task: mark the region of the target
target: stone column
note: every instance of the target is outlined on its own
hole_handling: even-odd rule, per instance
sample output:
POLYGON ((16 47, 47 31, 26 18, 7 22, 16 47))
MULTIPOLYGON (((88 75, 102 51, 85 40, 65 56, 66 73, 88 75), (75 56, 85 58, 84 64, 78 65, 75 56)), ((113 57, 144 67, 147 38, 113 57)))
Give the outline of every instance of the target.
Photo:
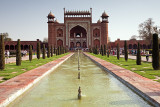
POLYGON ((74 32, 74 37, 76 37, 76 34, 74 32))

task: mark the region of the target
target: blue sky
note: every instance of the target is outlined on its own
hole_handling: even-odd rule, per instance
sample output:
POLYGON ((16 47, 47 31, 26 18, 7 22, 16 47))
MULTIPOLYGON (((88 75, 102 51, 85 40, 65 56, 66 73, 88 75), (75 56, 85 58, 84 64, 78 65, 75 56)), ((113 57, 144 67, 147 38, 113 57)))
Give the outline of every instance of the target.
POLYGON ((0 33, 7 32, 8 32, 10 37, 14 40, 20 39, 24 41, 34 40, 38 39, 43 40, 43 38, 48 36, 47 16, 50 11, 54 14, 59 22, 62 23, 64 22, 64 15, 63 10, 64 6, 67 10, 89 10, 91 6, 93 12, 92 13, 93 17, 92 22, 95 23, 100 17, 104 11, 104 9, 109 16, 109 38, 110 36, 112 42, 118 38, 122 40, 128 40, 133 35, 138 35, 138 25, 143 22, 147 20, 148 18, 152 18, 155 23, 155 25, 160 26, 160 0, 0 0, 0 33))

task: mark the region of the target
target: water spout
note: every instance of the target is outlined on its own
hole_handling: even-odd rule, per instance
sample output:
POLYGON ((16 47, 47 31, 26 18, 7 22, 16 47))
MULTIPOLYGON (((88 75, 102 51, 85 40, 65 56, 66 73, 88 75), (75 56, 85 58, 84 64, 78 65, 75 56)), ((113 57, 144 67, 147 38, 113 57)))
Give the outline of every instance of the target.
POLYGON ((80 71, 78 74, 78 79, 80 79, 80 71))
POLYGON ((80 70, 79 58, 79 48, 78 51, 78 70, 80 70))
POLYGON ((79 85, 78 94, 78 98, 80 101, 81 97, 81 87, 79 85))

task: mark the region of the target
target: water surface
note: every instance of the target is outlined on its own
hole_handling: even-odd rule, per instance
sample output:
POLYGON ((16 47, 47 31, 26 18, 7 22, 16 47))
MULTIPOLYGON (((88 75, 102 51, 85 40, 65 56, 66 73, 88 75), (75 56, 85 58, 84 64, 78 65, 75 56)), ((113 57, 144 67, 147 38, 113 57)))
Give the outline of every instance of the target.
POLYGON ((125 86, 110 74, 105 72, 104 70, 100 68, 94 63, 92 61, 82 54, 80 54, 80 66, 81 78, 79 81, 78 76, 78 60, 77 53, 76 53, 50 74, 48 75, 28 91, 18 98, 11 104, 10 103, 9 107, 150 107, 150 105, 140 97, 136 94, 132 92, 129 88, 125 86), (77 99, 78 91, 78 87, 81 86, 82 92, 82 99, 80 100, 77 99))

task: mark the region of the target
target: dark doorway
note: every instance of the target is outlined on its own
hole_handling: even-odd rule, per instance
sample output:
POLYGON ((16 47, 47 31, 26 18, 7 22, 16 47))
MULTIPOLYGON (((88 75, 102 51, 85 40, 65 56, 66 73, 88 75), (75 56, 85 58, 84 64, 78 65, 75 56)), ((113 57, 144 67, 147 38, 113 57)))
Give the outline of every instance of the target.
POLYGON ((77 42, 76 45, 76 47, 81 47, 81 43, 79 42, 77 42))

